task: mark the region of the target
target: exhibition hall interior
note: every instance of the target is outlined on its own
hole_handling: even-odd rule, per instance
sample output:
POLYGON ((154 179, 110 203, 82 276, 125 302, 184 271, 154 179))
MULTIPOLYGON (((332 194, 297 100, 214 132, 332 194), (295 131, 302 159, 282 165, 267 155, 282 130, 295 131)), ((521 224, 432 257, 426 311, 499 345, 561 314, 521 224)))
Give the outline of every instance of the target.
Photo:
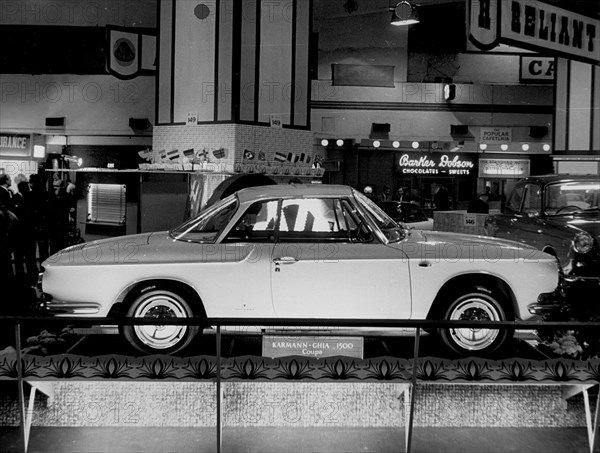
POLYGON ((600 2, 591 0, 0 0, 0 451, 5 452, 540 452, 599 453, 600 392, 600 2))

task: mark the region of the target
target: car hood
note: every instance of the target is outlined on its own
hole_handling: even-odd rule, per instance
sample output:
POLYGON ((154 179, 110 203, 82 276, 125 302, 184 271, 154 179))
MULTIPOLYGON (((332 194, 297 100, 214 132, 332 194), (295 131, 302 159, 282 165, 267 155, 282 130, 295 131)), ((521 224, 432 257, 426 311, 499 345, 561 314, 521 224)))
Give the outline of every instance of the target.
POLYGON ((488 246, 499 246, 509 248, 514 248, 523 249, 521 248, 535 249, 534 247, 509 240, 469 234, 434 231, 422 231, 420 233, 424 242, 429 243, 436 243, 459 244, 469 246, 485 247, 488 246))
POLYGON ((544 259, 555 260, 552 256, 538 250, 534 247, 513 241, 485 236, 448 232, 411 230, 410 234, 402 242, 389 244, 392 247, 401 249, 410 257, 418 257, 427 256, 433 258, 446 258, 455 260, 459 257, 471 259, 489 259, 493 260, 502 259, 533 259, 540 260, 544 259))
MULTIPOLYGON (((51 256, 42 264, 45 268, 50 266, 61 265, 73 265, 122 263, 133 262, 148 253, 148 251, 156 247, 150 245, 150 238, 156 233, 144 233, 139 234, 123 236, 92 241, 68 247, 51 256)), ((168 237, 165 231, 164 236, 168 237)))
POLYGON ((575 215, 559 215, 551 217, 547 220, 559 228, 563 228, 567 230, 574 230, 573 233, 580 231, 584 231, 595 237, 600 237, 600 213, 597 211, 589 211, 587 212, 578 213, 575 215))

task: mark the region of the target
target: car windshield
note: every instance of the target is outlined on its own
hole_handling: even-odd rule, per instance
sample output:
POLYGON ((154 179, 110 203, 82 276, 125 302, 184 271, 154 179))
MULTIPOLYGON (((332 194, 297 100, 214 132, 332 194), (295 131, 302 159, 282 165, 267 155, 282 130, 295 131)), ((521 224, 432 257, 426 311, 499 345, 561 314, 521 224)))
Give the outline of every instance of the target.
POLYGON ((547 215, 564 215, 579 211, 596 210, 599 208, 600 191, 600 181, 591 181, 573 181, 556 183, 549 185, 546 189, 544 199, 545 210, 547 215))
POLYGON ((235 195, 231 195, 202 211, 195 217, 187 221, 169 232, 170 236, 175 239, 189 242, 214 243, 220 234, 227 226, 238 207, 238 200, 235 195))
POLYGON ((353 193, 357 201, 371 221, 374 223, 385 237, 388 242, 399 242, 406 237, 405 229, 391 218, 374 202, 364 195, 357 191, 353 190, 353 193))

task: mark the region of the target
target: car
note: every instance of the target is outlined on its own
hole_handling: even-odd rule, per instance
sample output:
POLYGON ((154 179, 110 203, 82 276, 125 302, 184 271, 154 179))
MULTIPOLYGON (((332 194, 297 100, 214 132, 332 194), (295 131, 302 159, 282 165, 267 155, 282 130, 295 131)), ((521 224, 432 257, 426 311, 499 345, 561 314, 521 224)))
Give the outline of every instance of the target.
MULTIPOLYGON (((196 216, 169 231, 146 233, 94 241, 62 250, 45 261, 41 284, 47 312, 57 316, 155 318, 204 317, 209 330, 211 318, 240 318, 250 322, 254 318, 400 320, 404 319, 479 320, 503 321, 530 318, 529 306, 558 286, 558 270, 553 256, 514 242, 460 234, 406 230, 391 219, 373 201, 349 186, 288 184, 244 188, 206 208, 196 216)), ((173 354, 189 346, 201 327, 128 325, 122 327, 122 335, 137 350, 149 353, 173 354)), ((509 329, 469 328, 448 328, 435 331, 449 349, 461 354, 487 355, 507 344, 512 334, 509 329)), ((398 335, 398 329, 368 328, 349 330, 364 335, 398 335)), ((278 332, 281 328, 257 326, 246 333, 278 332)), ((334 326, 336 334, 346 334, 344 328, 334 326)))
POLYGON ((561 273, 567 285, 575 283, 591 284, 597 290, 600 280, 600 177, 596 175, 570 175, 548 174, 525 178, 517 182, 507 199, 503 212, 488 217, 485 224, 486 232, 489 236, 508 239, 532 246, 556 257, 560 265, 561 273))
POLYGON ((432 230, 434 221, 433 219, 426 216, 421 207, 414 203, 395 201, 383 201, 376 204, 390 217, 397 222, 406 224, 410 229, 427 230, 432 230))

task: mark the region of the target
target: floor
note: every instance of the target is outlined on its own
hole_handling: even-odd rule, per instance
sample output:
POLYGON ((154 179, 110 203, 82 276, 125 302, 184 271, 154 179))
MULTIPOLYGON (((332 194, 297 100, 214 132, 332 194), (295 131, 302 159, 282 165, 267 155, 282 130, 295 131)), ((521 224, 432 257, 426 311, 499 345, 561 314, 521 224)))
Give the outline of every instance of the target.
MULTIPOLYGON (((32 427, 28 452, 77 453, 122 452, 130 453, 141 452, 148 453, 216 452, 216 432, 209 428, 52 428, 32 427)), ((301 453, 342 452, 404 452, 404 429, 374 428, 254 428, 224 428, 221 452, 301 453)), ((590 453, 586 428, 428 428, 416 427, 413 433, 412 452, 417 453, 480 453, 484 452, 553 453, 590 453)), ((0 427, 0 452, 5 453, 23 452, 19 428, 0 427)), ((593 453, 600 453, 598 446, 593 453)))

